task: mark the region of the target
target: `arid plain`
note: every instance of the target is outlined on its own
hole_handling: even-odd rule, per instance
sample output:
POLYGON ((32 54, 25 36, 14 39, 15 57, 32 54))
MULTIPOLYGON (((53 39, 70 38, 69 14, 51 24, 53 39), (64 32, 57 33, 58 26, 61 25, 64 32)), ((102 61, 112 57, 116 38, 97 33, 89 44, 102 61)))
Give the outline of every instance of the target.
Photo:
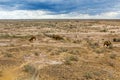
POLYGON ((120 21, 118 20, 0 20, 0 80, 120 80, 120 21), (111 44, 107 46, 103 44, 106 40, 111 42, 111 44), (33 37, 35 37, 31 40, 29 40, 33 37))

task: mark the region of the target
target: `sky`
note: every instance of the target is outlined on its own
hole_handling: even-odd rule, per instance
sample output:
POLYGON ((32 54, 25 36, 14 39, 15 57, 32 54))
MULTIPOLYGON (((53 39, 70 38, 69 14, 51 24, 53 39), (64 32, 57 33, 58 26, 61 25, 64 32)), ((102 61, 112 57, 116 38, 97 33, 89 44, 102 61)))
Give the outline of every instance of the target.
POLYGON ((0 19, 120 19, 120 0, 0 0, 0 19))

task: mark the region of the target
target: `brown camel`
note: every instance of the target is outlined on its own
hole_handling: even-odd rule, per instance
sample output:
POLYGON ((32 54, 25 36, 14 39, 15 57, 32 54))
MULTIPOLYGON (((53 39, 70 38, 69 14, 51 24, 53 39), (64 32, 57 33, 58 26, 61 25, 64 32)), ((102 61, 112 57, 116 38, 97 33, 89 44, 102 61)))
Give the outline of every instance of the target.
POLYGON ((29 39, 30 42, 34 42, 32 41, 37 39, 35 38, 37 37, 33 36, 29 39))
POLYGON ((107 40, 109 41, 105 41, 103 45, 103 46, 107 46, 108 47, 112 46, 112 45, 111 41, 107 40))

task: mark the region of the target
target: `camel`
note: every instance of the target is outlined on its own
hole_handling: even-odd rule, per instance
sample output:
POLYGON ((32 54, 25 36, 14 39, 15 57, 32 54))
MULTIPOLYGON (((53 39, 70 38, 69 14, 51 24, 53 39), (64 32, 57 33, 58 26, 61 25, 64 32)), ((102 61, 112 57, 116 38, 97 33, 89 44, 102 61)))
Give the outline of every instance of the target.
POLYGON ((105 41, 103 45, 103 46, 107 46, 108 47, 112 46, 112 45, 111 41, 107 40, 109 41, 105 41))
POLYGON ((36 38, 37 37, 33 36, 29 39, 30 42, 34 42, 32 41, 36 40, 36 38))

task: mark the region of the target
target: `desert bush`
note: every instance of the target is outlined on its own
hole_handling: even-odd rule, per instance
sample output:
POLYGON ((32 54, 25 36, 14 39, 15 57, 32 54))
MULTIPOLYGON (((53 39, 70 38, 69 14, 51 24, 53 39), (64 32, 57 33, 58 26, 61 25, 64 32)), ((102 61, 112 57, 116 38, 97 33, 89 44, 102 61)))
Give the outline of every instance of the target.
POLYGON ((50 54, 51 55, 58 55, 62 52, 57 49, 54 50, 52 50, 50 54))
POLYGON ((115 33, 115 31, 110 31, 110 33, 115 33))
POLYGON ((10 54, 6 54, 7 57, 12 57, 14 55, 10 54))
POLYGON ((96 42, 88 39, 87 42, 88 46, 94 49, 94 48, 98 48, 99 46, 99 42, 96 42))
POLYGON ((44 33, 45 36, 52 38, 56 40, 64 40, 64 38, 62 36, 53 34, 48 34, 44 33))
POLYGON ((116 59, 116 56, 118 55, 114 54, 110 54, 110 58, 112 59, 116 59))
POLYGON ((57 48, 55 50, 54 48, 51 52, 51 55, 58 55, 62 52, 61 49, 57 48))
POLYGON ((83 77, 85 77, 87 79, 93 79, 93 74, 91 72, 88 72, 84 73, 83 77))
POLYGON ((98 48, 99 47, 99 43, 95 42, 94 42, 90 44, 89 44, 91 48, 98 48))
POLYGON ((26 65, 25 65, 23 70, 28 73, 32 74, 35 73, 36 69, 33 65, 29 64, 28 64, 26 65))
POLYGON ((39 53, 37 52, 34 53, 35 56, 39 56, 39 53))
POLYGON ((113 45, 111 45, 107 48, 112 49, 113 49, 113 45))
POLYGON ((69 50, 68 53, 75 55, 79 54, 80 53, 79 50, 75 49, 73 50, 69 50))
POLYGON ((78 61, 78 57, 73 55, 70 55, 66 56, 64 60, 66 61, 63 63, 70 65, 72 61, 78 61))
POLYGON ((67 57, 70 59, 68 60, 74 61, 78 61, 78 57, 76 56, 70 55, 72 56, 67 57))
POLYGON ((72 38, 64 37, 64 41, 72 43, 75 41, 71 39, 72 38))
POLYGON ((0 38, 10 38, 12 36, 9 34, 3 34, 5 35, 0 35, 0 38))
POLYGON ((120 42, 120 38, 113 38, 113 42, 120 42))
POLYGON ((106 50, 102 48, 98 48, 94 50, 94 52, 98 53, 98 54, 106 52, 104 51, 106 50))
POLYGON ((112 67, 115 67, 115 63, 110 61, 108 61, 107 64, 112 67))
POLYGON ((65 59, 64 64, 67 65, 71 65, 71 61, 69 59, 65 59))
POLYGON ((0 35, 0 38, 7 38, 5 39, 10 38, 19 38, 26 39, 30 37, 32 35, 25 35, 23 36, 10 34, 3 34, 5 35, 0 35))
POLYGON ((73 43, 81 43, 81 40, 74 40, 73 43))
POLYGON ((13 57, 13 55, 9 53, 5 53, 4 56, 7 57, 13 57))
POLYGON ((67 52, 69 50, 67 49, 68 48, 62 47, 58 49, 62 52, 67 52))
POLYGON ((52 50, 51 55, 58 55, 63 52, 67 52, 68 50, 65 48, 56 48, 52 50))
POLYGON ((58 40, 64 40, 64 38, 63 37, 59 35, 54 35, 53 33, 52 37, 53 39, 58 40))
POLYGON ((101 30, 99 31, 101 32, 105 32, 109 31, 105 28, 101 30))

